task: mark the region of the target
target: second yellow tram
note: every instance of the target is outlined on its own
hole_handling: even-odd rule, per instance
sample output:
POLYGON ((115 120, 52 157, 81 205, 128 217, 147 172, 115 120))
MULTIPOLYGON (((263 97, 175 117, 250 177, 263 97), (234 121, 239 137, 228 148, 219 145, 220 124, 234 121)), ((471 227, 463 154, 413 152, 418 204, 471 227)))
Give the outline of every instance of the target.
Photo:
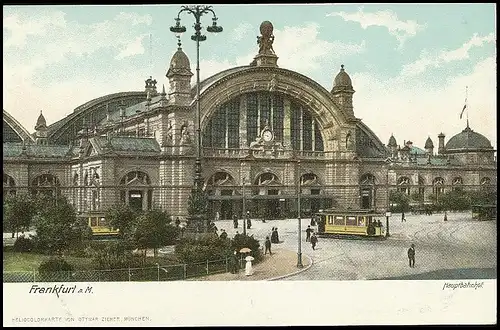
POLYGON ((338 209, 326 209, 316 214, 318 221, 318 234, 321 236, 329 236, 341 238, 373 238, 382 239, 386 237, 386 231, 384 226, 380 219, 383 215, 370 210, 360 210, 346 209, 342 210, 338 209))

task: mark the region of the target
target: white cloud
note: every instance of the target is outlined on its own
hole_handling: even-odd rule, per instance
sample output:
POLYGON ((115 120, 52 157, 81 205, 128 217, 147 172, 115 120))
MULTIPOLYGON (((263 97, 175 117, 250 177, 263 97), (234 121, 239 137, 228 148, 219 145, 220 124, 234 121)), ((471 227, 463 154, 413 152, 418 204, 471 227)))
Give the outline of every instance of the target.
POLYGON ((355 115, 363 120, 380 138, 385 145, 393 132, 398 144, 402 145, 404 140, 412 140, 416 146, 423 148, 426 139, 429 135, 437 147, 437 136, 441 131, 446 135, 445 142, 465 128, 466 124, 465 117, 461 120, 459 116, 464 104, 465 92, 465 85, 469 88, 468 98, 470 127, 475 131, 487 137, 496 148, 496 62, 495 57, 489 57, 475 65, 470 74, 450 77, 446 83, 440 88, 429 87, 424 84, 416 86, 414 80, 401 77, 390 79, 379 79, 367 73, 355 74, 351 75, 356 92, 354 96, 355 115))
POLYGON ((247 22, 241 22, 232 32, 231 38, 235 41, 239 41, 243 39, 248 33, 254 30, 253 26, 249 23, 247 22))
POLYGON ((424 29, 426 25, 422 25, 413 20, 407 20, 405 21, 399 20, 396 14, 390 10, 386 10, 369 13, 363 12, 363 6, 357 12, 349 13, 343 11, 339 12, 333 12, 326 15, 334 17, 336 16, 340 17, 346 21, 351 21, 359 23, 363 29, 366 29, 373 26, 378 26, 387 28, 389 33, 397 38, 400 43, 400 47, 402 47, 406 39, 415 36, 420 31, 424 29))
POLYGON ((29 36, 44 36, 50 28, 63 28, 66 23, 64 16, 65 14, 61 12, 51 12, 32 18, 28 20, 24 20, 16 14, 11 15, 3 18, 3 26, 4 30, 8 30, 11 34, 6 38, 4 40, 4 48, 7 49, 11 47, 17 47, 21 48, 26 45, 26 41, 29 36))
POLYGON ((114 19, 86 25, 73 21, 66 20, 65 13, 58 11, 46 13, 42 13, 36 16, 28 16, 22 17, 17 14, 4 17, 4 29, 11 35, 4 40, 4 48, 21 47, 25 45, 27 37, 31 35, 39 37, 39 42, 34 43, 29 51, 22 52, 24 57, 20 56, 8 64, 12 66, 23 66, 25 71, 34 71, 50 64, 59 62, 71 56, 78 56, 94 53, 101 49, 110 48, 117 51, 117 58, 123 58, 125 54, 132 55, 135 49, 136 54, 141 54, 138 44, 137 33, 129 27, 140 24, 147 25, 151 24, 152 18, 148 15, 139 15, 132 13, 119 13, 114 19))
POLYGON ((474 34, 472 38, 466 42, 460 47, 456 49, 448 51, 444 50, 434 55, 430 54, 426 51, 422 52, 419 59, 412 63, 404 65, 402 71, 402 75, 407 76, 414 76, 424 72, 430 67, 439 67, 444 64, 454 61, 464 60, 469 58, 469 51, 474 47, 481 47, 486 43, 490 43, 495 41, 495 37, 494 33, 490 33, 488 36, 481 37, 476 34, 474 34))
POLYGON ((145 35, 141 35, 143 36, 139 36, 133 41, 127 45, 125 47, 115 58, 116 59, 123 59, 123 58, 135 55, 144 54, 145 50, 142 43, 144 38, 147 36, 145 35))
MULTIPOLYGON (((358 44, 354 43, 344 43, 337 41, 331 42, 319 39, 319 25, 315 23, 309 23, 304 26, 286 26, 281 30, 274 30, 275 40, 273 44, 273 49, 278 57, 278 66, 305 74, 309 73, 313 70, 321 69, 325 65, 330 66, 332 61, 340 61, 340 58, 365 51, 365 41, 358 44)), ((236 66, 244 65, 248 65, 258 53, 258 47, 256 43, 254 50, 246 55, 239 57, 234 61, 217 61, 213 60, 207 61, 201 61, 200 66, 202 69, 199 75, 206 77, 225 69, 236 66)))
POLYGON ((117 59, 144 53, 142 41, 147 34, 138 32, 138 28, 144 27, 152 23, 151 16, 132 13, 120 13, 112 19, 90 24, 81 24, 75 21, 69 21, 62 11, 41 12, 35 16, 23 16, 16 13, 4 17, 4 37, 3 76, 3 95, 4 109, 14 115, 31 132, 34 124, 33 114, 43 110, 49 124, 62 118, 71 112, 75 107, 92 99, 109 93, 132 90, 142 90, 144 86, 141 77, 150 76, 147 67, 117 73, 111 87, 109 80, 95 81, 83 74, 75 78, 66 76, 66 72, 56 72, 51 74, 57 75, 54 80, 41 85, 36 82, 36 76, 49 65, 63 61, 74 56, 93 55, 99 62, 98 51, 107 50, 115 51, 117 59), (29 43, 29 49, 25 47, 29 43))

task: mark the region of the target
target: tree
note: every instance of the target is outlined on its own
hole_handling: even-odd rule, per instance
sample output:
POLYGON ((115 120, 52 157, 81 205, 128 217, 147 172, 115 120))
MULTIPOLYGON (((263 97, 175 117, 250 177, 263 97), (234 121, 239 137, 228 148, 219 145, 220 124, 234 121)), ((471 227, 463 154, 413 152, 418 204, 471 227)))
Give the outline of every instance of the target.
POLYGON ((80 243, 85 240, 91 238, 91 231, 87 224, 78 220, 73 206, 64 197, 60 197, 53 203, 49 204, 39 212, 35 223, 36 233, 35 240, 37 249, 49 253, 61 253, 65 250, 80 243))
POLYGON ((12 232, 12 237, 20 231, 29 230, 33 218, 37 211, 35 200, 29 194, 20 194, 12 195, 8 194, 4 199, 3 206, 4 207, 3 214, 5 226, 4 230, 6 229, 12 232))
POLYGON ((393 209, 394 212, 405 212, 409 210, 409 196, 405 193, 398 191, 392 191, 391 190, 389 199, 391 204, 396 204, 393 209))
POLYGON ((112 227, 119 230, 119 235, 121 238, 125 238, 131 235, 132 230, 137 219, 137 214, 134 210, 127 206, 120 205, 116 205, 106 210, 106 218, 109 222, 112 227))
POLYGON ((138 249, 144 249, 144 256, 147 248, 153 248, 155 258, 157 255, 157 249, 162 246, 169 245, 173 245, 179 234, 179 229, 175 226, 171 224, 171 221, 167 213, 159 210, 153 210, 149 211, 145 211, 138 217, 136 225, 133 231, 133 239, 138 249))

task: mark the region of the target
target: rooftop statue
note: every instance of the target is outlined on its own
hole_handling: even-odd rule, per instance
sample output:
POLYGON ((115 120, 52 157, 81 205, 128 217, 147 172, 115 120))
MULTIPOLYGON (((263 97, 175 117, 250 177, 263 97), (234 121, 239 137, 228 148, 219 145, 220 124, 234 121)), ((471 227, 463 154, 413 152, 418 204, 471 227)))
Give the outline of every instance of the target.
POLYGON ((272 46, 274 39, 273 31, 273 27, 272 23, 268 21, 265 21, 261 23, 260 28, 261 36, 257 36, 257 43, 259 46, 259 54, 275 54, 272 46))

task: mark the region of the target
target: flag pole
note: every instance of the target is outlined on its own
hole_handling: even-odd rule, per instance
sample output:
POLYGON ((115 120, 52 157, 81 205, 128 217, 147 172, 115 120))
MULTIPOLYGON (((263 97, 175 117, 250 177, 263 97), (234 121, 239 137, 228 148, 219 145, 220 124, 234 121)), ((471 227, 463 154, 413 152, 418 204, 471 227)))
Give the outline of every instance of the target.
POLYGON ((466 86, 466 97, 465 101, 466 109, 466 117, 467 127, 469 127, 469 123, 468 110, 469 109, 468 102, 468 86, 466 86))

